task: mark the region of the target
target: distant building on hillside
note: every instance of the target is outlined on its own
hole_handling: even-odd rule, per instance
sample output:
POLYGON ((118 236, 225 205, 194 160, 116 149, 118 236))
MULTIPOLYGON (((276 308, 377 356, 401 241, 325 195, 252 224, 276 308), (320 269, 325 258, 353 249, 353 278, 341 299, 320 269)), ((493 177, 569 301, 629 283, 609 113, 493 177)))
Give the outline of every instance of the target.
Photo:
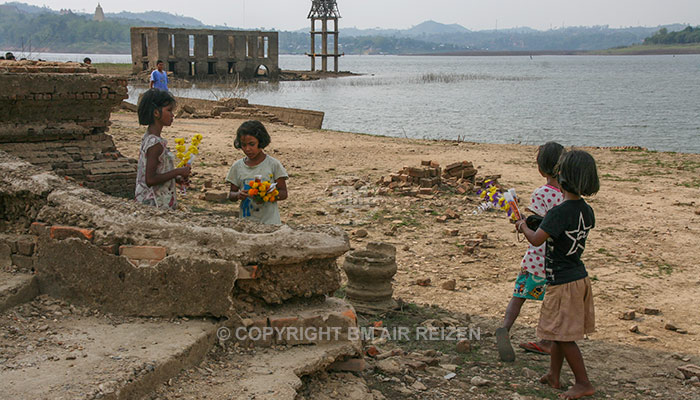
POLYGON ((95 10, 95 12, 93 18, 94 21, 103 22, 105 19, 104 13, 102 8, 99 2, 95 10))
POLYGON ((179 77, 205 79, 237 76, 243 79, 250 79, 263 76, 275 81, 279 76, 279 55, 278 32, 221 30, 170 28, 143 27, 131 27, 132 70, 134 74, 155 69, 158 60, 163 60, 166 71, 172 71, 174 75, 179 77))

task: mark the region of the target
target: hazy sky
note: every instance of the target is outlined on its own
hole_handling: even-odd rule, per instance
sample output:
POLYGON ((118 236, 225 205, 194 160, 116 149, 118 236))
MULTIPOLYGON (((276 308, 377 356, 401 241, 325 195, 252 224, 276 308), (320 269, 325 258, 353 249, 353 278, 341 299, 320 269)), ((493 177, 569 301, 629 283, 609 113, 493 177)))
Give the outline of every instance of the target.
MULTIPOLYGON (((405 29, 430 19, 447 24, 456 23, 473 30, 526 26, 541 30, 563 26, 607 25, 611 27, 630 26, 654 26, 672 23, 688 23, 694 26, 700 25, 700 0, 478 0, 337 0, 342 18, 340 22, 341 27, 371 28, 376 27, 405 29)), ((100 0, 104 12, 118 12, 123 10, 135 12, 154 10, 194 17, 209 25, 227 25, 232 27, 255 28, 263 27, 281 30, 294 30, 308 26, 307 16, 312 0, 173 0, 163 1, 125 0, 100 0)), ((81 11, 93 12, 97 4, 95 0, 16 0, 21 2, 58 9, 65 8, 81 11)))

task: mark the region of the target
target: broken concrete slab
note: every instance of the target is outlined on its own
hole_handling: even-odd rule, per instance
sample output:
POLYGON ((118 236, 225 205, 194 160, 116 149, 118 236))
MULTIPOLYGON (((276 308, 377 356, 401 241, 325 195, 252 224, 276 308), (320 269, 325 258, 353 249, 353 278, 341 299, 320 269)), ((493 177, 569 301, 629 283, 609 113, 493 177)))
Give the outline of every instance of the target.
POLYGON ((341 341, 352 341, 360 337, 357 327, 357 316, 352 306, 344 300, 332 297, 328 298, 289 302, 281 306, 271 307, 266 310, 267 315, 248 315, 247 322, 243 327, 237 326, 231 326, 232 331, 231 340, 236 341, 244 347, 268 347, 274 345, 296 345, 323 344, 341 341))
POLYGON ((261 225, 220 216, 163 210, 120 199, 61 180, 50 173, 37 171, 32 166, 0 151, 0 199, 13 206, 7 216, 7 224, 17 233, 27 233, 32 222, 39 221, 47 225, 33 231, 43 238, 38 241, 34 261, 42 290, 55 296, 64 296, 82 304, 89 304, 103 311, 133 315, 170 316, 176 315, 199 316, 224 316, 224 303, 230 302, 229 297, 242 293, 269 304, 278 304, 294 298, 307 298, 329 294, 341 287, 336 259, 349 249, 348 236, 341 228, 330 226, 279 226, 261 225), (123 258, 116 258, 113 251, 100 251, 126 245, 162 247, 168 256, 161 261, 157 259, 139 260, 133 263, 154 268, 141 270, 123 258), (238 270, 251 265, 258 266, 254 279, 241 280, 235 287, 238 270), (79 233, 84 231, 90 234, 55 236, 50 241, 45 233, 55 231, 54 226, 62 226, 79 233), (64 239, 70 236, 88 240, 73 242, 64 239), (198 296, 201 301, 184 301, 198 296), (191 283, 174 282, 173 278, 180 279, 191 283), (189 273, 198 275, 193 280, 189 273))
POLYGON ((76 303, 123 315, 172 317, 177 316, 210 316, 219 317, 231 315, 231 295, 237 275, 238 265, 235 261, 214 260, 195 257, 186 258, 180 255, 168 256, 153 266, 140 266, 132 264, 128 258, 107 253, 97 246, 78 239, 59 241, 42 238, 39 242, 36 268, 41 292, 76 303))
POLYGON ((35 275, 30 273, 14 273, 0 272, 0 313, 17 305, 30 301, 39 294, 39 289, 38 282, 35 275))
POLYGON ((172 398, 176 395, 183 400, 200 399, 202 393, 206 393, 208 399, 294 400, 297 396, 297 392, 302 386, 301 377, 325 370, 336 360, 357 355, 359 350, 353 342, 337 342, 331 344, 300 346, 284 349, 271 349, 257 350, 253 353, 239 348, 227 347, 226 351, 218 351, 214 354, 210 353, 208 358, 199 369, 184 372, 173 381, 172 385, 161 385, 154 394, 162 398, 172 398))
MULTIPOLYGON (((53 312, 52 319, 27 316, 16 320, 8 313, 0 316, 0 328, 11 333, 0 340, 3 346, 3 360, 0 372, 0 390, 3 398, 22 399, 54 398, 75 399, 101 398, 110 399, 130 399, 141 398, 151 392, 161 383, 178 374, 181 369, 198 364, 216 341, 216 324, 205 320, 195 320, 171 322, 138 319, 120 320, 116 318, 88 317, 77 315, 65 315, 71 312, 64 308, 53 312)), ((15 308, 12 316, 23 312, 15 308)))

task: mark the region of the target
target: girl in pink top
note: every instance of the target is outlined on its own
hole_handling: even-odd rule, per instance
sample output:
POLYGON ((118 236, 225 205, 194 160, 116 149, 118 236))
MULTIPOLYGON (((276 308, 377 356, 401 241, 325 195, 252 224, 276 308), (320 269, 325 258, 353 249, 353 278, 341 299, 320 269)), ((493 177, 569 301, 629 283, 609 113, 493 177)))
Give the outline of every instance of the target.
MULTIPOLYGON (((513 295, 506 309, 503 326, 496 330, 496 334, 499 356, 502 361, 514 361, 515 355, 509 337, 509 331, 519 314, 522 306, 527 299, 542 301, 545 295, 546 281, 544 266, 545 252, 545 245, 537 246, 530 245, 521 262, 521 269, 516 281, 513 295)), ((527 210, 543 218, 549 210, 563 201, 563 196, 556 178, 556 168, 559 158, 564 152, 564 147, 555 142, 548 142, 538 148, 537 160, 539 172, 547 180, 546 184, 536 189, 531 196, 531 201, 527 210)), ((520 347, 528 351, 544 354, 549 354, 551 343, 547 341, 521 343, 520 347)))

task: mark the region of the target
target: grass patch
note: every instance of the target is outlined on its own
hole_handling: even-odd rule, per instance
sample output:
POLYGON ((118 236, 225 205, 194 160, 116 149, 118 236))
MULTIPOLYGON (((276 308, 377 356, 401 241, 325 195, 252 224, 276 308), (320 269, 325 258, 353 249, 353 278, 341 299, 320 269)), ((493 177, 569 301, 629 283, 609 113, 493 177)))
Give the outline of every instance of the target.
POLYGON ((694 178, 694 179, 690 181, 680 182, 675 183, 676 186, 680 186, 690 188, 700 188, 700 178, 694 178))
POLYGON ((636 178, 624 178, 620 177, 607 173, 601 176, 602 178, 613 181, 620 182, 640 182, 640 179, 636 178))
POLYGON ((630 152, 645 152, 649 151, 641 147, 627 147, 629 148, 611 149, 611 152, 619 152, 623 153, 630 152))
POLYGON ((132 71, 132 67, 130 63, 122 64, 124 63, 93 63, 92 66, 96 68, 99 74, 122 75, 130 75, 132 71))
POLYGON ((658 266, 659 275, 671 275, 673 272, 673 266, 669 265, 671 264, 664 263, 658 266))

